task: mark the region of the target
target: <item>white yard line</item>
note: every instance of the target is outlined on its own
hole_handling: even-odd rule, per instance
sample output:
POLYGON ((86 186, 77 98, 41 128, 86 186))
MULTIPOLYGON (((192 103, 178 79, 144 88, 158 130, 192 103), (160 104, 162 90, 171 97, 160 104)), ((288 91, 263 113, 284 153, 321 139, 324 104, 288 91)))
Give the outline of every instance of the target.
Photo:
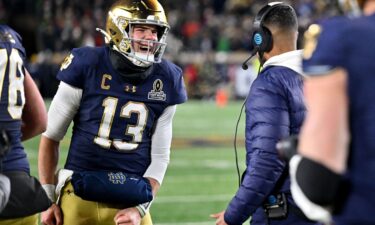
POLYGON ((234 196, 232 195, 214 195, 210 196, 204 195, 187 195, 183 196, 164 196, 156 197, 156 201, 152 204, 156 204, 175 203, 181 203, 208 202, 228 201, 229 200, 234 196))
POLYGON ((232 183, 233 181, 238 179, 234 173, 232 174, 221 174, 220 176, 212 174, 206 175, 186 175, 182 176, 172 175, 171 176, 167 175, 165 177, 165 183, 184 183, 195 182, 199 180, 200 183, 205 182, 210 182, 208 183, 215 182, 225 182, 232 183))
POLYGON ((213 219, 212 221, 198 222, 178 222, 162 223, 155 223, 155 225, 211 225, 215 224, 215 220, 213 219))

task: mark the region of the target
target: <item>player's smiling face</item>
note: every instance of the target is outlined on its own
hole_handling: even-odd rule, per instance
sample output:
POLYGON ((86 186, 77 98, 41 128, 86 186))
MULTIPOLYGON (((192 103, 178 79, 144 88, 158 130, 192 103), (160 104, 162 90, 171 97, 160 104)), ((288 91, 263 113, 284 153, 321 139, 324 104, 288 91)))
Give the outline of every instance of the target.
POLYGON ((153 54, 155 51, 156 46, 155 41, 159 40, 158 39, 157 31, 157 27, 152 25, 139 24, 135 24, 133 28, 133 31, 131 35, 133 40, 133 48, 135 52, 147 54, 149 53, 153 54))

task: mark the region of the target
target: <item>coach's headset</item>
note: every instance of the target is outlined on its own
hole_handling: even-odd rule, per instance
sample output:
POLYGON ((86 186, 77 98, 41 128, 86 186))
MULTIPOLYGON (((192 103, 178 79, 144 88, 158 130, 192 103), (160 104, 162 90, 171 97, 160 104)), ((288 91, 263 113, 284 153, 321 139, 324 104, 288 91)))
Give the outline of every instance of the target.
POLYGON ((273 46, 273 40, 271 31, 266 27, 264 25, 264 20, 271 11, 276 8, 283 7, 287 7, 292 8, 291 6, 285 3, 281 2, 272 2, 260 9, 260 10, 256 16, 254 21, 253 24, 253 32, 251 40, 253 48, 250 57, 246 59, 242 65, 242 67, 245 71, 248 68, 247 63, 256 53, 258 53, 262 66, 264 62, 262 62, 263 54, 272 50, 273 46))

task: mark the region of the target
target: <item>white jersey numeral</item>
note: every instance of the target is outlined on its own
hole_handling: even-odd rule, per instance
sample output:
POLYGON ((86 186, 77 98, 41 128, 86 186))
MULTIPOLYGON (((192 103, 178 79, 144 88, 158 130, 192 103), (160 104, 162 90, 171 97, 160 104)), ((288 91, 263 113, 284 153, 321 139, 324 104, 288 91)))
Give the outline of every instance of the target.
POLYGON ((98 133, 98 136, 94 140, 95 143, 105 148, 109 148, 113 142, 113 145, 116 149, 124 151, 128 151, 136 149, 138 147, 138 143, 142 141, 143 133, 146 123, 148 116, 148 110, 144 103, 136 102, 129 102, 123 106, 120 113, 120 117, 130 118, 132 114, 137 114, 138 117, 137 124, 133 125, 128 124, 124 135, 129 135, 133 137, 132 142, 126 142, 122 140, 110 140, 109 138, 111 129, 117 106, 118 100, 117 98, 109 97, 103 100, 104 111, 102 119, 98 133))
POLYGON ((25 103, 24 82, 24 73, 22 68, 23 64, 23 61, 19 54, 18 50, 12 49, 11 53, 8 59, 8 55, 6 49, 0 49, 0 101, 2 101, 2 95, 4 80, 7 74, 9 79, 8 96, 8 111, 10 115, 13 119, 20 119, 22 115, 22 111, 25 103), (9 72, 6 74, 7 67, 9 72), (20 99, 20 102, 17 100, 20 99))

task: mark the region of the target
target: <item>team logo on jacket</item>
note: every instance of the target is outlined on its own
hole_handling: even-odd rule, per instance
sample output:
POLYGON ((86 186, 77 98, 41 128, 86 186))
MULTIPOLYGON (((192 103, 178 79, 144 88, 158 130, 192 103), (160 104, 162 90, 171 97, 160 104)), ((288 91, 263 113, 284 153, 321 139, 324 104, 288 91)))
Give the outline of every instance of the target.
POLYGON ((153 84, 153 90, 151 90, 148 94, 148 99, 152 100, 165 101, 166 99, 166 95, 162 89, 163 89, 163 83, 160 79, 156 79, 153 84))
POLYGON ((110 172, 109 174, 108 172, 109 181, 113 183, 114 184, 124 184, 126 180, 126 176, 121 172, 115 173, 110 172))

